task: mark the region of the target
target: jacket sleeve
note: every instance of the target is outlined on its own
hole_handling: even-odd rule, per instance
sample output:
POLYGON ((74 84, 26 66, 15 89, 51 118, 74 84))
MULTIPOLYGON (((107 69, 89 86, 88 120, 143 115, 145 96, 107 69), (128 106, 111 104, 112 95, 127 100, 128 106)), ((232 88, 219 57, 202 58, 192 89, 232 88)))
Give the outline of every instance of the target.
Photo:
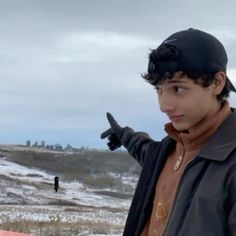
POLYGON ((150 145, 155 144, 160 145, 160 142, 157 142, 152 139, 147 133, 141 132, 136 132, 132 129, 130 127, 127 127, 123 128, 123 133, 120 140, 121 144, 125 147, 131 156, 133 156, 140 165, 143 166, 145 159, 148 155, 150 149, 150 145))

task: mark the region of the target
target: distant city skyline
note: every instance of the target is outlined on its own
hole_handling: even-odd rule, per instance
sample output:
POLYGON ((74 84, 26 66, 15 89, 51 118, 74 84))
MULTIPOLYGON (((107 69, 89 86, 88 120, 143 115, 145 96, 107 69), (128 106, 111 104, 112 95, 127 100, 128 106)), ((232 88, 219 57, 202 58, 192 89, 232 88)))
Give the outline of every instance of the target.
MULTIPOLYGON (((37 141, 26 140, 26 143, 24 145, 28 147, 34 147, 49 148, 54 149, 52 148, 58 149, 56 148, 60 149, 73 148, 72 145, 71 145, 68 143, 64 146, 59 143, 49 143, 45 142, 45 140, 38 141, 36 140, 37 141)), ((78 148, 79 147, 74 147, 74 148, 78 148)))

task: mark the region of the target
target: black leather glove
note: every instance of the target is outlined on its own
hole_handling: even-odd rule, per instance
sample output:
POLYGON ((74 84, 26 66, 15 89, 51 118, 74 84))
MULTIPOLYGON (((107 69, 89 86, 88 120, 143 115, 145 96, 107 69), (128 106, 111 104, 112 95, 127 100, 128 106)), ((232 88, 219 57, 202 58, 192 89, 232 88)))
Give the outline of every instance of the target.
POLYGON ((123 129, 117 122, 114 118, 110 113, 107 113, 107 118, 110 125, 112 127, 110 128, 101 134, 101 139, 108 138, 109 142, 107 144, 110 150, 113 151, 120 147, 121 145, 121 144, 120 140, 122 135, 123 129))

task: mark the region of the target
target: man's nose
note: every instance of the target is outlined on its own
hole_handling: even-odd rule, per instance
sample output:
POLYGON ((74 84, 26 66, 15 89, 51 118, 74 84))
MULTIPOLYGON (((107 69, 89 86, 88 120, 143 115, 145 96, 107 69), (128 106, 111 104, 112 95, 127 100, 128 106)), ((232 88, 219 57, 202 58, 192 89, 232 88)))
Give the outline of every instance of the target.
POLYGON ((172 112, 175 108, 175 104, 173 100, 174 99, 169 98, 171 97, 165 96, 163 93, 162 95, 158 97, 159 104, 160 110, 160 111, 164 113, 168 113, 172 112))

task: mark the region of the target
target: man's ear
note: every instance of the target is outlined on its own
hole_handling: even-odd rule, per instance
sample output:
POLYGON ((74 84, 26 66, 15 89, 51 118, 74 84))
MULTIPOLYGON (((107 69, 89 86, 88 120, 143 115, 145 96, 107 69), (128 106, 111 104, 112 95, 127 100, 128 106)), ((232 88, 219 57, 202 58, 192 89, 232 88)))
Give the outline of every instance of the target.
POLYGON ((215 95, 219 95, 222 91, 225 85, 226 81, 226 76, 224 72, 222 71, 220 71, 215 74, 215 78, 212 85, 213 85, 213 90, 212 90, 215 95))

